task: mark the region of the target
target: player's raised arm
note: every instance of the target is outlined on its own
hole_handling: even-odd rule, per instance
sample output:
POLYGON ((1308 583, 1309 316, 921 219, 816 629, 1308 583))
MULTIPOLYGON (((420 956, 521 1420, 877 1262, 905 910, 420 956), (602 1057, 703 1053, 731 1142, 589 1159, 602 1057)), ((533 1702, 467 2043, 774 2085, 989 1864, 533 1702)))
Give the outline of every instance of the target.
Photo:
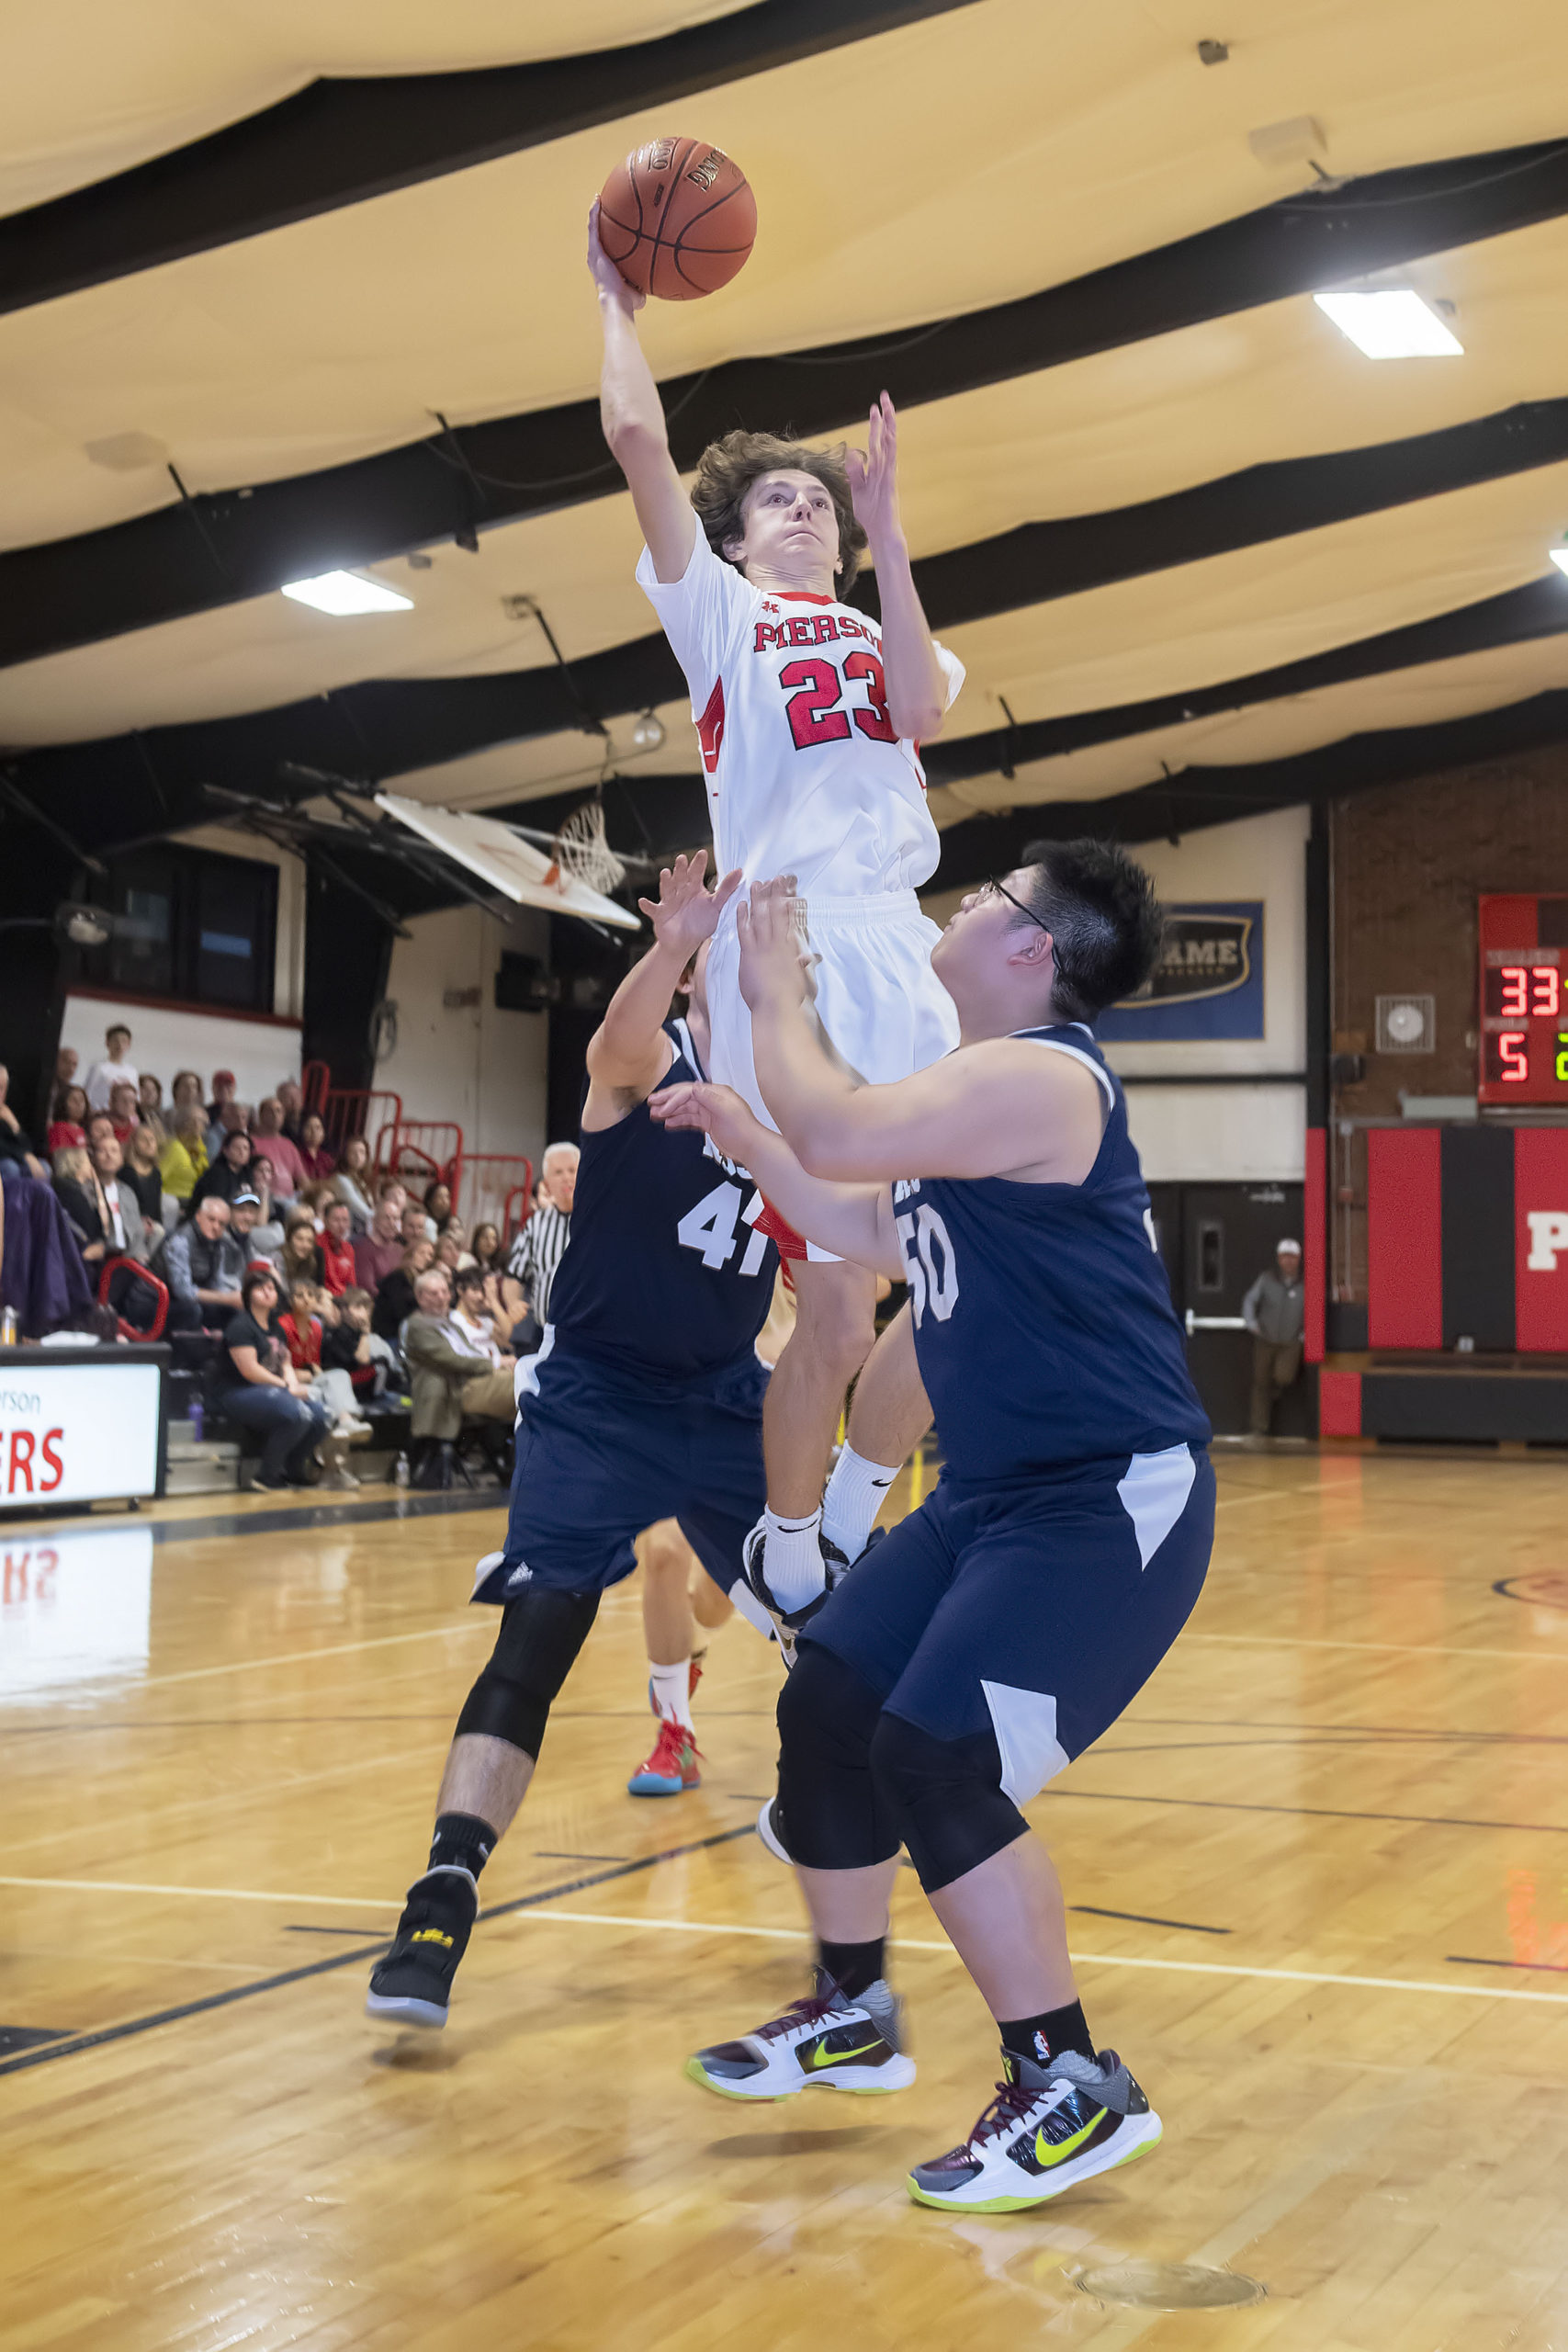
POLYGON ((681 580, 692 555, 696 518, 671 456, 665 421, 657 385, 641 347, 635 322, 646 298, 630 287, 603 251, 598 230, 598 202, 589 215, 588 263, 597 291, 604 341, 601 383, 601 416, 605 440, 627 480, 637 517, 660 582, 681 580))
POLYGON ((671 1001, 683 971, 716 928, 720 912, 736 892, 742 877, 739 870, 724 877, 710 893, 704 886, 708 854, 704 849, 689 859, 682 855, 660 874, 659 899, 637 902, 653 925, 654 944, 621 982, 588 1046, 586 1060, 592 1087, 641 1099, 657 1085, 670 1063, 670 1046, 662 1032, 671 1001))
POLYGON ((867 452, 848 451, 847 465, 855 515, 867 533, 875 571, 881 609, 882 650, 889 716, 898 737, 917 743, 932 741, 942 730, 949 700, 949 688, 913 579, 899 510, 897 478, 897 421, 891 399, 885 391, 870 412, 867 452))

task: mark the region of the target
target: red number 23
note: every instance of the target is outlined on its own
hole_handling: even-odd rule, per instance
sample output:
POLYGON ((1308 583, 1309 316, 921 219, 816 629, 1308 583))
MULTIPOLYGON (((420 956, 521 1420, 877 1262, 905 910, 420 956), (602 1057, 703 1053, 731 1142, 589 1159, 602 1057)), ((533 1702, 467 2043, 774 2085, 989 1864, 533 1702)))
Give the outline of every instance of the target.
POLYGON ((887 710, 885 672, 879 658, 866 650, 856 650, 843 662, 843 679, 866 683, 867 703, 847 711, 842 707, 842 684, 837 665, 823 658, 794 662, 780 672, 780 685, 795 689, 785 706, 795 747, 802 750, 851 737, 851 715, 858 730, 872 740, 894 743, 897 739, 887 710))

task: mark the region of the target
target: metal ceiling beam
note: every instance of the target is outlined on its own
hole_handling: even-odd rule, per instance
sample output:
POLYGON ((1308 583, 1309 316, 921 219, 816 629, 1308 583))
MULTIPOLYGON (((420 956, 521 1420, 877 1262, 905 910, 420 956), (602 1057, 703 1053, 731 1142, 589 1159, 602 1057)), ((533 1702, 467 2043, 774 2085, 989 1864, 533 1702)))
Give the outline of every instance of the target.
MULTIPOLYGON (((690 469, 707 442, 738 424, 792 427, 807 435, 846 428, 886 384, 904 406, 941 400, 1568 213, 1568 144, 1559 142, 1393 172, 1290 199, 1028 298, 899 334, 739 361, 663 384, 677 463, 690 469)), ((110 527, 0 554, 0 663, 18 662, 275 591, 286 581, 392 556, 618 490, 621 477, 604 448, 595 399, 445 432, 367 459, 270 483, 201 495, 110 527)))

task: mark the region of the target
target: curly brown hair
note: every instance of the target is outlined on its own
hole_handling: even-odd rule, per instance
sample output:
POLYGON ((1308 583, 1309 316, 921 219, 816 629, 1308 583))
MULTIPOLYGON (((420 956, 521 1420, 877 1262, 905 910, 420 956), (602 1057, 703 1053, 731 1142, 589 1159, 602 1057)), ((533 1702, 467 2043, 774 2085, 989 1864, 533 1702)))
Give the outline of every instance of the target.
POLYGON ((744 537, 744 501, 752 484, 766 474, 784 470, 810 472, 829 491, 838 518, 841 568, 835 582, 839 597, 846 595, 858 572, 868 544, 866 532, 854 516, 842 444, 821 450, 766 433, 735 430, 708 447, 702 457, 691 499, 714 551, 725 559, 725 543, 744 537))

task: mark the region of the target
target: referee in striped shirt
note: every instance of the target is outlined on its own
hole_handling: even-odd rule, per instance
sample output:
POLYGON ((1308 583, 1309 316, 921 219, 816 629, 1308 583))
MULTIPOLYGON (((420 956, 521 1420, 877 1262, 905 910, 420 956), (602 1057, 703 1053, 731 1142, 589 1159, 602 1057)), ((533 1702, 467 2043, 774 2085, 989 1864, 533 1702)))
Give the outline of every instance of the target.
POLYGON ((576 1143, 557 1142, 547 1148, 541 1166, 541 1183, 545 1197, 516 1237, 507 1261, 508 1288, 515 1283, 518 1293, 504 1301, 521 1318, 512 1339, 518 1354, 534 1352, 538 1348, 548 1316, 553 1278, 569 1241, 580 1155, 576 1143))

